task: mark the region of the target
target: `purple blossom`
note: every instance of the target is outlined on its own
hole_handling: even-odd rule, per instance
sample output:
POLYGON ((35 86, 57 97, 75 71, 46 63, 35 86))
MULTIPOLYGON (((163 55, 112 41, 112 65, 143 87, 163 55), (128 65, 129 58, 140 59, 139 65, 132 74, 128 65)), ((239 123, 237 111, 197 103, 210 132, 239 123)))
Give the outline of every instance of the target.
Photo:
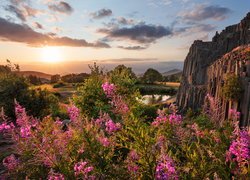
POLYGON ((128 156, 129 156, 129 159, 133 161, 138 161, 139 160, 139 156, 135 150, 131 150, 128 156))
POLYGON ((87 163, 88 164, 85 160, 84 162, 80 162, 76 163, 74 167, 75 175, 76 176, 78 176, 82 174, 86 178, 88 177, 88 173, 92 171, 93 171, 94 167, 93 169, 93 166, 90 166, 86 167, 87 163))
POLYGON ((20 104, 16 102, 15 104, 15 108, 16 120, 17 125, 21 126, 26 124, 27 120, 27 116, 25 111, 25 107, 24 109, 20 104))
POLYGON ((4 132, 8 132, 14 128, 15 128, 14 124, 13 123, 7 124, 8 123, 4 123, 0 125, 0 133, 4 132))
POLYGON ((230 118, 235 119, 235 120, 240 119, 240 114, 242 114, 235 109, 231 109, 230 108, 229 113, 230 118))
POLYGON ((128 171, 135 173, 139 170, 139 166, 135 164, 129 164, 128 167, 128 171))
POLYGON ((50 173, 48 177, 48 180, 64 180, 65 179, 63 175, 63 174, 51 172, 50 173))
POLYGON ((129 112, 129 108, 128 106, 123 100, 121 96, 114 96, 112 99, 111 104, 115 109, 114 108, 114 113, 116 113, 120 114, 125 115, 129 112))
POLYGON ((193 123, 191 126, 191 128, 194 132, 194 134, 198 137, 204 137, 204 132, 201 130, 200 129, 197 123, 193 123))
POLYGON ((106 147, 110 146, 110 142, 108 138, 104 137, 101 137, 98 139, 101 144, 105 147, 106 147))
POLYGON ((105 130, 110 134, 116 131, 120 130, 121 126, 121 124, 119 123, 115 123, 111 120, 110 120, 105 123, 106 129, 105 130))
POLYGON ((182 116, 180 115, 178 115, 174 113, 174 114, 169 115, 169 120, 170 124, 180 124, 182 121, 182 116))
POLYGON ((250 160, 250 149, 249 151, 250 143, 250 136, 246 130, 241 130, 239 134, 239 135, 236 140, 232 141, 231 146, 230 144, 229 150, 226 155, 226 161, 228 161, 237 162, 239 166, 243 166, 244 164, 250 160))
POLYGON ((74 121, 78 119, 76 118, 78 118, 80 114, 80 111, 76 106, 72 105, 74 106, 69 106, 67 109, 67 111, 69 115, 71 121, 74 121))
POLYGON ((20 134, 22 138, 26 138, 30 137, 31 133, 31 126, 27 125, 28 126, 21 127, 20 130, 20 134))
POLYGON ((158 162, 156 167, 155 178, 157 180, 165 180, 172 179, 177 180, 178 178, 178 177, 173 160, 169 157, 167 155, 163 155, 165 156, 162 156, 158 162))
POLYGON ((158 115, 154 121, 152 122, 152 126, 156 126, 156 127, 160 125, 161 124, 166 124, 164 123, 169 122, 171 124, 180 124, 182 121, 182 116, 180 115, 178 115, 174 113, 169 115, 170 116, 164 115, 166 114, 162 111, 158 111, 158 115))
POLYGON ((109 82, 106 82, 102 84, 102 88, 107 97, 112 97, 114 95, 116 88, 114 84, 110 84, 109 82))
POLYGON ((12 154, 11 155, 6 157, 6 158, 3 159, 3 163, 4 167, 5 167, 9 170, 13 170, 17 167, 18 163, 18 161, 15 156, 16 155, 12 154))

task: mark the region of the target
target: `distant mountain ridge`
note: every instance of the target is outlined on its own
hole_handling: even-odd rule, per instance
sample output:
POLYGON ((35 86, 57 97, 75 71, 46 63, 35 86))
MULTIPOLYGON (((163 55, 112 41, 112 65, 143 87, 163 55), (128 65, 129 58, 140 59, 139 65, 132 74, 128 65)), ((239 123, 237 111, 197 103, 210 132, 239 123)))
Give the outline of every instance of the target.
POLYGON ((161 74, 164 76, 167 76, 180 74, 181 76, 182 70, 178 69, 173 69, 171 70, 170 70, 161 74))
POLYGON ((40 78, 50 80, 52 75, 50 74, 45 73, 36 71, 16 71, 15 73, 19 75, 27 77, 31 75, 34 76, 36 76, 40 78))

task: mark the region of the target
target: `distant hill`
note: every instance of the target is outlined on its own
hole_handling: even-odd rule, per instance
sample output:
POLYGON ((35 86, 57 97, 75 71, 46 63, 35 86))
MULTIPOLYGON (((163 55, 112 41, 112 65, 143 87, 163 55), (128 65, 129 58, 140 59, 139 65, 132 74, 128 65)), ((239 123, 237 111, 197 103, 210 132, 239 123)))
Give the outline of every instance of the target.
POLYGON ((178 69, 172 69, 172 70, 162 73, 163 77, 164 76, 176 75, 180 74, 181 76, 182 70, 178 69))
POLYGON ((42 72, 32 71, 19 71, 15 72, 16 74, 21 75, 26 77, 31 75, 36 76, 40 78, 50 80, 52 75, 51 74, 47 74, 42 72))

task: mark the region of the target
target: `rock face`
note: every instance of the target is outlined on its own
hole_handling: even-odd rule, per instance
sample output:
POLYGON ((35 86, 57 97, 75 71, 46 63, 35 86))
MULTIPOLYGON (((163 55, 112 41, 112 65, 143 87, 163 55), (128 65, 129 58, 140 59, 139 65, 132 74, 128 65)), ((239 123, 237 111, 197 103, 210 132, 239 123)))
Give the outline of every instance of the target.
MULTIPOLYGON (((250 13, 248 13, 246 17, 238 24, 227 27, 220 33, 216 33, 211 42, 205 42, 198 40, 193 43, 185 60, 184 65, 181 85, 178 92, 177 97, 177 104, 181 110, 186 110, 189 108, 196 110, 202 108, 206 94, 210 92, 209 89, 209 84, 212 77, 208 76, 217 72, 210 67, 217 62, 222 61, 221 58, 227 53, 231 51, 235 48, 239 46, 250 44, 250 13)), ((247 68, 246 72, 248 79, 250 75, 250 68, 247 68)), ((249 103, 250 99, 249 98, 246 106, 245 104, 245 109, 249 109, 249 103)), ((218 80, 215 84, 216 87, 221 85, 218 80)), ((237 75, 236 69, 233 70, 237 75)), ((223 68, 220 65, 219 68, 223 68)), ((246 93, 249 90, 245 90, 246 93)))

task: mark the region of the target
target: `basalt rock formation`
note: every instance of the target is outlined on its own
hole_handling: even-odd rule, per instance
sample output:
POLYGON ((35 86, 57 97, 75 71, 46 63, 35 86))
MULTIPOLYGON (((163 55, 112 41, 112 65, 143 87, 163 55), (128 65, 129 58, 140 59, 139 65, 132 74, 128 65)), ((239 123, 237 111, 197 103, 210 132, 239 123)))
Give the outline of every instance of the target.
POLYGON ((248 49, 250 47, 243 46, 250 44, 250 13, 248 13, 246 17, 238 24, 226 27, 220 34, 217 31, 211 42, 204 42, 200 40, 194 41, 185 60, 184 65, 181 84, 177 96, 177 104, 181 110, 185 111, 189 108, 195 110, 203 108, 205 98, 208 93, 212 93, 212 88, 213 90, 213 96, 220 97, 222 105, 224 103, 222 110, 223 112, 222 119, 226 119, 228 112, 229 104, 234 107, 242 113, 241 125, 249 125, 249 121, 250 97, 249 95, 250 91, 250 62, 248 50, 244 51, 243 49, 248 49), (215 94, 214 89, 218 89, 223 83, 225 75, 230 72, 235 74, 240 77, 244 87, 244 93, 242 93, 242 97, 237 101, 237 107, 227 100, 223 99, 217 90, 217 94, 215 94), (238 47, 241 50, 242 56, 239 52, 237 56, 233 55, 237 50, 232 50, 238 47), (228 57, 232 57, 229 60, 224 56, 226 53, 228 57), (227 70, 222 71, 223 68, 227 68, 227 70), (243 56, 249 57, 244 59, 243 56), (211 86, 211 82, 213 85, 213 89, 211 86), (236 63, 236 65, 230 65, 236 63))

